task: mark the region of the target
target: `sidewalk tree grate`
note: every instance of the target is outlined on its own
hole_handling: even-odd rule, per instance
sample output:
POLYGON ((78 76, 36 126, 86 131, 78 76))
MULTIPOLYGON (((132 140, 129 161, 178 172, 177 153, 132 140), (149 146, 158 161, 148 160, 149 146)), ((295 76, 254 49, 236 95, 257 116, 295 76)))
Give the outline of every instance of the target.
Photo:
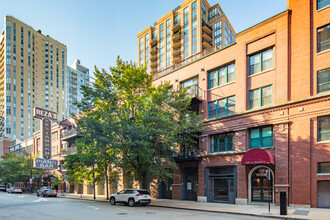
POLYGON ((295 215, 302 215, 306 216, 310 213, 309 212, 308 210, 297 210, 292 213, 295 215))

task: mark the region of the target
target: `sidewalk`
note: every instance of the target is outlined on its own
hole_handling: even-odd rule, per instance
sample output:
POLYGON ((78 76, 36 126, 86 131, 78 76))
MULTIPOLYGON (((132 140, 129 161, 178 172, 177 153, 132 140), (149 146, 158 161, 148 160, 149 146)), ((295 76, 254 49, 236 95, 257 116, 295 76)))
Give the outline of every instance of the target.
MULTIPOLYGON (((288 215, 284 216, 280 216, 280 207, 272 205, 271 208, 271 213, 272 214, 268 215, 268 205, 238 205, 218 203, 206 203, 191 201, 172 200, 160 199, 153 199, 150 206, 170 208, 201 211, 214 212, 243 215, 269 217, 279 219, 316 219, 320 220, 325 219, 330 219, 330 209, 310 208, 300 208, 288 207, 288 215)), ((74 199, 93 200, 93 195, 89 195, 71 194, 67 193, 63 195, 59 193, 58 196, 61 197, 74 199)), ((108 202, 104 196, 96 196, 96 201, 108 202)))

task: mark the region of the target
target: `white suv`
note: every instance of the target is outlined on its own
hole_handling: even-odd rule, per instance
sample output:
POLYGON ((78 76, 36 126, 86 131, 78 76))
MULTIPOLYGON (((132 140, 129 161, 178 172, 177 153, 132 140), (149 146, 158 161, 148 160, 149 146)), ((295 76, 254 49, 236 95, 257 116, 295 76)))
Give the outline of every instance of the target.
POLYGON ((125 189, 118 192, 110 195, 110 199, 109 201, 111 205, 115 205, 117 203, 123 203, 127 204, 132 207, 136 204, 139 204, 145 206, 149 204, 150 204, 151 200, 150 194, 147 190, 139 189, 125 189))

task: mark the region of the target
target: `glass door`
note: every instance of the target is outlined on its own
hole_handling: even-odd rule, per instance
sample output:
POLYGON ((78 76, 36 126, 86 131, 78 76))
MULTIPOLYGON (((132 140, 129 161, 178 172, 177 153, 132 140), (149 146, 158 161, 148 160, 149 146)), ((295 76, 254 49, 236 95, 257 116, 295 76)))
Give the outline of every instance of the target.
POLYGON ((229 183, 228 179, 214 179, 214 201, 229 201, 229 194, 228 196, 229 188, 229 183))
POLYGON ((272 191, 273 187, 272 182, 272 176, 270 171, 270 178, 269 180, 266 176, 266 172, 267 168, 260 168, 253 172, 251 179, 252 196, 251 201, 255 201, 266 202, 272 201, 272 191))
POLYGON ((209 194, 209 199, 213 202, 227 202, 234 203, 235 197, 235 192, 234 179, 232 178, 215 178, 213 179, 209 179, 209 184, 208 188, 209 194))

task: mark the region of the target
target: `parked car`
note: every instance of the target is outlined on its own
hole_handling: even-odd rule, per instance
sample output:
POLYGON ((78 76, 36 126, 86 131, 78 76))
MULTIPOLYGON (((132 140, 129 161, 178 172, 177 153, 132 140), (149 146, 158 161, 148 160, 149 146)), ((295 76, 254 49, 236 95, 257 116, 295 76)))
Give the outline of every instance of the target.
POLYGON ((0 185, 0 191, 6 192, 6 186, 4 185, 0 185))
POLYGON ((12 187, 8 189, 7 188, 7 192, 11 194, 13 193, 17 193, 22 194, 22 189, 21 189, 18 187, 12 187))
POLYGON ((136 204, 137 204, 145 206, 151 203, 151 198, 150 194, 147 190, 141 189, 125 189, 121 191, 114 194, 111 194, 110 197, 109 201, 111 205, 115 205, 117 203, 123 203, 127 204, 132 207, 136 204))
POLYGON ((55 188, 53 187, 42 187, 38 190, 37 190, 36 194, 38 197, 41 196, 45 197, 46 196, 52 196, 56 197, 57 196, 57 192, 55 188))

